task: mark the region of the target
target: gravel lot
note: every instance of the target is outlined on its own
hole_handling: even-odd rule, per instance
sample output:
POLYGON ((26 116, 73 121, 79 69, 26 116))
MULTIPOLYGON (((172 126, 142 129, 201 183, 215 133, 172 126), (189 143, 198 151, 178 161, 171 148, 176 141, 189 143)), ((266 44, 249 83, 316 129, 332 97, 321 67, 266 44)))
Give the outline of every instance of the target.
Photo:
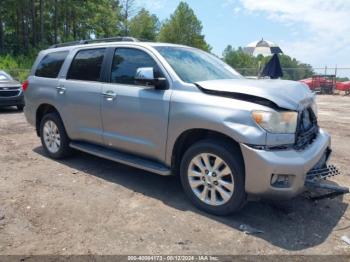
MULTIPOLYGON (((340 239, 345 235, 350 236, 350 212, 348 207, 350 195, 316 201, 308 200, 305 195, 289 201, 281 202, 252 202, 247 204, 239 214, 225 218, 211 216, 195 209, 187 200, 176 177, 162 177, 78 152, 72 158, 62 161, 53 161, 45 156, 33 128, 27 124, 23 114, 10 108, 0 110, 0 254, 184 254, 350 254, 350 246, 340 239), (242 223, 264 231, 260 234, 248 235, 239 230, 242 223)), ((335 183, 350 187, 350 97, 336 96, 318 96, 320 125, 332 134, 333 155, 332 160, 342 171, 344 176, 332 179, 335 183)))

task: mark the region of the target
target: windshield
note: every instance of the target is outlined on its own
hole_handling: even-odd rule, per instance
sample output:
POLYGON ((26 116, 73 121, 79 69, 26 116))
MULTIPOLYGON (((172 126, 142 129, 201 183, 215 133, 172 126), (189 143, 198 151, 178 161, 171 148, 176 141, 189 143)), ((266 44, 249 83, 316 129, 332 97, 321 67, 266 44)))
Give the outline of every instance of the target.
POLYGON ((226 79, 236 79, 241 77, 236 71, 219 59, 212 55, 203 51, 195 49, 183 47, 159 46, 154 47, 167 61, 172 67, 179 77, 184 81, 189 83, 193 83, 201 81, 211 80, 226 79))
POLYGON ((4 72, 0 71, 0 81, 3 81, 12 80, 11 76, 10 76, 4 72))

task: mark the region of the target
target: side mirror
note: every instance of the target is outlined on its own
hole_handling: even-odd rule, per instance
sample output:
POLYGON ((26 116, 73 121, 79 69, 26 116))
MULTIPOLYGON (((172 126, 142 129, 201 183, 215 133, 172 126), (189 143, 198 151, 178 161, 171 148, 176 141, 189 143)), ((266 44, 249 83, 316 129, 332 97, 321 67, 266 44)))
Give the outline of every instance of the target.
POLYGON ((153 67, 145 67, 141 68, 138 68, 136 72, 135 79, 136 83, 139 83, 143 85, 149 86, 153 86, 157 89, 167 89, 167 82, 166 78, 160 77, 155 77, 153 67))

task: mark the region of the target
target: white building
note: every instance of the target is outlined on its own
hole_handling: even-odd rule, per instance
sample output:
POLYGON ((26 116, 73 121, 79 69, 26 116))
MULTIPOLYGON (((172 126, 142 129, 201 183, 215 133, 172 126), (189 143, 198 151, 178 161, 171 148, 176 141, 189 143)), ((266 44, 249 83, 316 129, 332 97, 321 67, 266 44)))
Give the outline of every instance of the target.
POLYGON ((280 47, 276 44, 270 41, 269 41, 262 39, 261 40, 253 42, 249 44, 245 47, 243 49, 245 53, 255 56, 261 55, 266 56, 270 56, 277 53, 277 54, 282 53, 283 53, 280 47))

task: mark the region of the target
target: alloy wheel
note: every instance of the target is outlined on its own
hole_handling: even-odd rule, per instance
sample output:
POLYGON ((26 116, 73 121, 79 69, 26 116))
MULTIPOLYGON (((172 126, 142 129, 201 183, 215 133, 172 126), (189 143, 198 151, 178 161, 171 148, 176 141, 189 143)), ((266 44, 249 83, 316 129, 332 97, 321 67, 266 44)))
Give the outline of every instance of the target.
POLYGON ((194 194, 203 202, 210 205, 215 206, 219 206, 224 204, 228 202, 231 198, 234 192, 234 181, 232 172, 230 168, 226 162, 218 156, 214 154, 203 153, 194 157, 191 161, 189 165, 187 174, 188 178, 189 184, 194 194))
POLYGON ((46 147, 49 151, 49 152, 54 154, 58 152, 60 148, 61 143, 61 139, 59 131, 57 126, 53 121, 49 120, 45 123, 43 130, 44 140, 46 147))

